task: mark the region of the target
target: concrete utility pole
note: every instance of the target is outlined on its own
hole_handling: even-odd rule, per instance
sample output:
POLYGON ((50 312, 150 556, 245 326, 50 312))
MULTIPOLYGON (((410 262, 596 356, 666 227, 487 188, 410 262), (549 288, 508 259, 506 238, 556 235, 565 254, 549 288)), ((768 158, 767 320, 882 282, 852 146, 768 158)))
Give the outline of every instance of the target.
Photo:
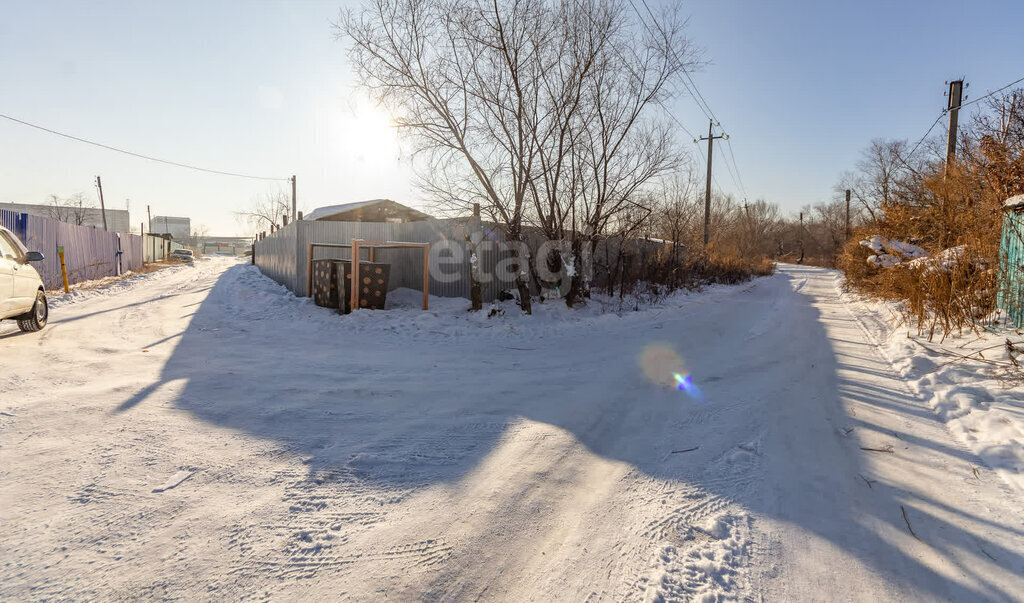
POLYGON ((294 175, 289 179, 291 180, 292 202, 292 216, 293 220, 297 219, 297 209, 296 186, 296 176, 294 175))
POLYGON ((150 207, 151 206, 147 205, 147 223, 149 231, 151 233, 153 228, 152 224, 152 220, 150 207))
POLYGON ((717 139, 728 138, 724 135, 714 136, 712 133, 713 121, 709 120, 709 133, 707 137, 701 137, 700 140, 708 140, 706 188, 705 203, 704 230, 704 246, 708 247, 710 236, 710 219, 711 197, 712 165, 713 140, 717 139))
POLYGON ((949 127, 947 142, 946 167, 948 167, 955 159, 958 122, 958 112, 962 103, 962 94, 964 85, 963 78, 949 83, 948 97, 949 127))
POLYGON ((105 205, 104 200, 101 180, 100 176, 96 176, 96 185, 98 189, 99 194, 99 198, 101 206, 101 212, 104 230, 104 231, 108 231, 107 221, 105 211, 105 205))
POLYGON ((850 210, 851 190, 846 188, 845 194, 846 208, 845 229, 846 239, 849 239, 851 235, 850 218, 850 210))

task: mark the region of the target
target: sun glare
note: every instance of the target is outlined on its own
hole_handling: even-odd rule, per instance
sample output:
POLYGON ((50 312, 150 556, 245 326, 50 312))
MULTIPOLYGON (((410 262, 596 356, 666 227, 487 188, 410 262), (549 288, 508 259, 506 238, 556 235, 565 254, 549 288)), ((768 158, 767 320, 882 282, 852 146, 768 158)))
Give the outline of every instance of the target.
POLYGON ((395 162, 400 156, 397 130, 391 117, 385 109, 366 103, 353 108, 339 110, 333 115, 331 131, 332 141, 346 158, 371 165, 390 164, 395 162))

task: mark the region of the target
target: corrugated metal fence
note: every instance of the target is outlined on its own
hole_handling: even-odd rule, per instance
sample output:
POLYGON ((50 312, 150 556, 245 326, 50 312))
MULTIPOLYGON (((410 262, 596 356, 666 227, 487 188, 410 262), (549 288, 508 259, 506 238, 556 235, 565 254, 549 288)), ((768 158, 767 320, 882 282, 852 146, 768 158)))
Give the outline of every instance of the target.
POLYGON ((69 283, 117 275, 140 269, 144 263, 141 237, 137 235, 113 233, 71 224, 37 216, 0 210, 0 224, 8 228, 18 236, 29 250, 42 252, 46 259, 33 265, 39 272, 47 289, 53 289, 63 286, 58 249, 63 246, 69 283))
POLYGON ((141 246, 143 257, 143 261, 147 263, 152 262, 157 262, 166 260, 168 255, 174 250, 187 248, 185 246, 173 241, 168 240, 156 235, 147 234, 142 237, 141 246))
POLYGON ((25 214, 7 210, 0 209, 0 226, 4 227, 13 232, 20 238, 24 229, 25 214))
MULTIPOLYGON (((256 243, 256 264, 264 274, 287 287, 297 296, 306 296, 308 247, 311 243, 332 244, 348 244, 355 238, 370 241, 390 241, 430 243, 430 260, 431 266, 430 293, 435 296, 468 298, 470 291, 469 260, 465 240, 465 220, 431 220, 418 222, 396 223, 297 221, 256 243)), ((401 287, 421 289, 423 264, 420 249, 378 249, 374 260, 391 264, 390 290, 401 287)), ((483 300, 489 301, 497 298, 500 291, 512 287, 511 282, 493 276, 483 284, 483 300)), ((504 254, 497 243, 480 252, 480 260, 485 267, 494 267, 504 254)), ((349 249, 315 248, 314 259, 350 259, 349 249)), ((486 269, 486 275, 493 275, 495 270, 486 269)))
POLYGON ((1000 285, 998 291, 997 306, 1005 312, 1010 322, 1019 327, 1024 326, 1024 210, 1007 210, 1005 213, 1000 251, 1001 261, 1001 271, 1000 285))

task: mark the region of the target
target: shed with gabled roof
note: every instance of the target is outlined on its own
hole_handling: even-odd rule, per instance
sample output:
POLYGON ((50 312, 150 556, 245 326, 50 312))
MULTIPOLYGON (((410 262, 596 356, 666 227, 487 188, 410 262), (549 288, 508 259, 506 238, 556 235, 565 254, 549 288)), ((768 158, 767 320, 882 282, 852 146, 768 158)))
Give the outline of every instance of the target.
POLYGON ((320 207, 307 214, 304 219, 320 221, 356 222, 384 222, 397 223, 423 221, 434 219, 430 215, 388 199, 378 199, 365 201, 320 207))

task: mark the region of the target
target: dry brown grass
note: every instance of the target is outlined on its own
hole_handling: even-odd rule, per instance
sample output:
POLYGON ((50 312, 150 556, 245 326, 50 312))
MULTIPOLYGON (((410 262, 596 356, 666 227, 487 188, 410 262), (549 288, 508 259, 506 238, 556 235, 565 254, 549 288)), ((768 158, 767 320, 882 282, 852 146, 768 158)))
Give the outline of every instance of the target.
POLYGON ((916 203, 885 206, 883 219, 871 229, 856 232, 837 260, 837 264, 845 273, 849 287, 871 296, 901 302, 906 320, 931 339, 939 332, 943 338, 948 334, 977 328, 994 310, 1001 222, 1001 192, 985 186, 984 175, 969 163, 922 179, 916 203), (866 262, 871 251, 858 242, 873 234, 915 243, 930 253, 933 258, 945 250, 960 248, 953 261, 943 263, 937 260, 887 268, 877 268, 866 262))
POLYGON ((141 268, 133 271, 133 274, 147 274, 170 266, 181 265, 181 263, 179 262, 159 261, 161 262, 151 262, 147 263, 141 268))
POLYGON ((734 284, 747 281, 759 276, 767 276, 773 274, 775 269, 775 262, 764 256, 751 257, 747 258, 734 254, 723 254, 712 251, 704 262, 698 260, 692 268, 695 277, 706 282, 728 284, 734 284))

